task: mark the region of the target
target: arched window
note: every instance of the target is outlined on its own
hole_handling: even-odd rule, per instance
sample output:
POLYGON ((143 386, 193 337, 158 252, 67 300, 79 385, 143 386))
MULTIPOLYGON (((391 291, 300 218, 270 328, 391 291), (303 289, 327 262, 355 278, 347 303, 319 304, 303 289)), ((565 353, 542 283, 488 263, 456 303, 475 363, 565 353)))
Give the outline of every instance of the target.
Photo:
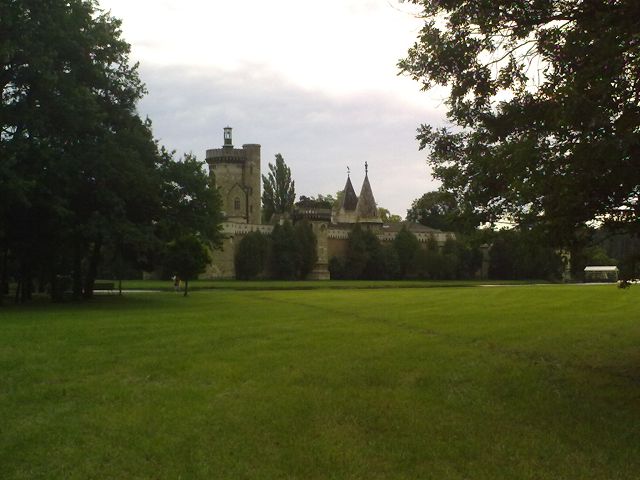
POLYGON ((234 201, 234 209, 236 210, 240 210, 240 200, 237 196, 234 201))

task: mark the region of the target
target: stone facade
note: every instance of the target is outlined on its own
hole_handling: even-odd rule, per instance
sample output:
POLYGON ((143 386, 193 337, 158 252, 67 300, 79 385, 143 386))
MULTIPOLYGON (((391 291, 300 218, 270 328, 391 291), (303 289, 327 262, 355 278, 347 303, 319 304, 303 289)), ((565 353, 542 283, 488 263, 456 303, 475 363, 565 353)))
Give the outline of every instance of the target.
MULTIPOLYGON (((208 150, 206 157, 212 175, 223 197, 226 219, 222 226, 224 236, 223 249, 212 252, 213 261, 202 278, 235 278, 234 254, 237 243, 248 233, 257 230, 266 235, 271 235, 274 226, 261 224, 260 145, 243 145, 242 149, 234 149, 231 143, 231 128, 226 127, 224 137, 224 147, 208 150)), ((391 243, 403 226, 415 234, 419 242, 424 245, 433 237, 441 247, 450 238, 456 238, 453 233, 441 231, 410 222, 384 224, 380 218, 368 175, 368 167, 365 163, 365 176, 359 197, 355 194, 349 174, 340 206, 334 210, 309 208, 297 208, 292 217, 294 222, 303 219, 310 222, 317 239, 318 261, 308 278, 319 280, 329 279, 328 262, 334 256, 341 257, 345 255, 350 231, 356 223, 374 232, 383 244, 391 243)))

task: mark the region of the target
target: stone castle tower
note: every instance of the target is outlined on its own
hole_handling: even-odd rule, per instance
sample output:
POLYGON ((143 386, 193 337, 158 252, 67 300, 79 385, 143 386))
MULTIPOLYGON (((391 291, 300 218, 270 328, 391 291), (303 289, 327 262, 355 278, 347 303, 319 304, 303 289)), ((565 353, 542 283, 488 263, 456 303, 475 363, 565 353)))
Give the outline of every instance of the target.
POLYGON ((227 221, 236 223, 261 224, 261 171, 260 144, 244 144, 241 149, 233 147, 232 138, 232 128, 227 126, 224 130, 224 142, 222 148, 206 150, 206 160, 209 166, 211 174, 215 176, 215 182, 221 194, 223 201, 223 210, 227 221))

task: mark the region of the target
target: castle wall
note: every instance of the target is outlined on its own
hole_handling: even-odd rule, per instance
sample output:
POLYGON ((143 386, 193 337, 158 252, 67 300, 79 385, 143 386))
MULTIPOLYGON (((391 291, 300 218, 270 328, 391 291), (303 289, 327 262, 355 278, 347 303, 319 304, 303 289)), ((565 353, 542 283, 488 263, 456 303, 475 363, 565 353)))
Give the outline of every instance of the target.
POLYGON ((244 223, 224 222, 222 225, 222 232, 224 235, 223 246, 222 250, 213 250, 211 253, 212 261, 204 273, 199 276, 200 279, 235 279, 235 248, 246 234, 253 231, 259 231, 265 235, 270 235, 273 229, 273 225, 248 224, 244 223))
MULTIPOLYGON (((216 250, 212 252, 212 261, 205 273, 200 276, 201 279, 235 279, 235 269, 234 260, 236 247, 245 235, 253 231, 259 231, 265 235, 270 235, 273 229, 273 225, 268 225, 225 222, 222 226, 222 231, 225 236, 222 250, 216 250)), ((318 244, 318 261, 310 277, 312 279, 328 279, 327 268, 329 260, 333 257, 346 257, 350 230, 342 228, 332 228, 325 222, 315 222, 311 222, 318 244)), ((443 246, 448 238, 455 238, 455 234, 448 232, 438 232, 426 233, 420 232, 415 234, 423 249, 432 235, 435 239, 439 247, 443 246)), ((377 232, 377 237, 383 245, 390 245, 396 236, 397 232, 377 232)))

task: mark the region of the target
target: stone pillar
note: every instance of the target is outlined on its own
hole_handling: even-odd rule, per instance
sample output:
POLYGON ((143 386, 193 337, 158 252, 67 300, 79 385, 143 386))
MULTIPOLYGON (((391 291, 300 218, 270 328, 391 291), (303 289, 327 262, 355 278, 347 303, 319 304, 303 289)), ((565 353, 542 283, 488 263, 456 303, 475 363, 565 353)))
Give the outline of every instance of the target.
POLYGON ((317 261, 312 271, 308 277, 311 280, 330 280, 330 274, 328 268, 328 226, 327 222, 311 221, 312 228, 317 240, 317 261))

